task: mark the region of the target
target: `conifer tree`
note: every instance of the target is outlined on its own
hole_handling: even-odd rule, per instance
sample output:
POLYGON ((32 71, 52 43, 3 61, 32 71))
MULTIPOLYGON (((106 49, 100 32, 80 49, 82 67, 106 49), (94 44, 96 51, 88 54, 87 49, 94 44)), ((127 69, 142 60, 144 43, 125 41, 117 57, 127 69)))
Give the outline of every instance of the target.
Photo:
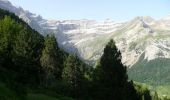
MULTIPOLYGON (((117 48, 114 41, 112 40, 110 40, 110 41, 106 46, 104 49, 104 52, 102 56, 98 65, 97 65, 93 75, 94 87, 98 87, 96 88, 95 89, 94 96, 96 96, 95 99, 99 100, 133 100, 131 96, 129 96, 129 99, 127 98, 126 94, 127 94, 126 90, 128 89, 125 88, 133 89, 130 91, 134 91, 133 93, 135 93, 135 91, 134 88, 133 88, 127 87, 132 85, 128 85, 126 69, 126 67, 122 64, 121 59, 121 54, 119 50, 117 48)), ((133 85, 131 86, 133 87, 133 85)), ((131 90, 128 90, 129 91, 131 90)))

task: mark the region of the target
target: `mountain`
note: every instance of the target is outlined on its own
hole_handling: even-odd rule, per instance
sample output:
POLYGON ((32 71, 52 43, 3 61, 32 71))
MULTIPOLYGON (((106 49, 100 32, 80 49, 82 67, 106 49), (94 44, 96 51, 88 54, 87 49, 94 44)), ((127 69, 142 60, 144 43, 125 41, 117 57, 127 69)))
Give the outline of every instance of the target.
POLYGON ((147 16, 145 17, 137 17, 129 21, 125 22, 116 22, 109 19, 102 21, 89 20, 85 19, 79 20, 48 20, 44 19, 39 15, 34 14, 28 11, 24 10, 20 7, 16 7, 12 5, 9 1, 4 0, 0 0, 0 8, 6 9, 13 12, 21 18, 26 22, 34 29, 35 29, 43 35, 48 34, 55 34, 55 35, 60 46, 65 50, 71 53, 75 53, 81 58, 88 63, 93 64, 102 54, 103 48, 108 41, 113 38, 116 42, 116 44, 122 53, 123 58, 122 62, 131 68, 135 63, 137 63, 142 54, 145 54, 144 59, 148 61, 153 60, 157 58, 170 58, 170 16, 157 20, 147 16))
MULTIPOLYGON (((76 56, 67 53, 60 49, 54 35, 43 36, 33 29, 25 22, 13 13, 2 9, 0 9, 0 94, 1 100, 44 100, 91 100, 110 100, 114 98, 116 100, 151 100, 154 95, 150 94, 150 90, 128 80, 126 67, 122 64, 121 59, 121 53, 118 51, 114 41, 112 39, 105 47, 104 54, 102 55, 101 60, 98 64, 98 67, 94 68, 87 65, 83 62, 76 56), (104 85, 102 81, 106 81, 104 85)), ((158 95, 156 94, 156 95, 158 99, 158 95)))

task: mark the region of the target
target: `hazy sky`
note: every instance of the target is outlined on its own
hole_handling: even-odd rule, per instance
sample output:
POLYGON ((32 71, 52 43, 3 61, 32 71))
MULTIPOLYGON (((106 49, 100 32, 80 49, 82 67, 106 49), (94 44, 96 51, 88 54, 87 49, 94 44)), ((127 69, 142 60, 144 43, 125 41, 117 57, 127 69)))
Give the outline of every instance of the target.
POLYGON ((170 14, 170 0, 8 0, 10 1, 15 5, 23 7, 23 8, 32 12, 38 14, 42 15, 44 18, 57 19, 90 19, 103 20, 109 18, 119 21, 132 19, 136 16, 149 16, 153 17, 157 19, 170 14))

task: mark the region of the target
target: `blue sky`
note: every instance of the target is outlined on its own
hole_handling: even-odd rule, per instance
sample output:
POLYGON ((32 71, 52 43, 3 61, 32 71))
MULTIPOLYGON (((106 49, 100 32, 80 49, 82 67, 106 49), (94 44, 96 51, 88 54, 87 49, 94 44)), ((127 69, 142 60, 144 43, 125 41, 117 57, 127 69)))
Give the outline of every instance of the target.
POLYGON ((23 7, 23 8, 32 12, 38 14, 42 15, 44 18, 57 19, 88 19, 103 20, 109 18, 118 21, 122 21, 131 19, 135 17, 136 16, 150 16, 157 19, 165 16, 170 14, 170 0, 8 0, 10 1, 15 5, 23 7))

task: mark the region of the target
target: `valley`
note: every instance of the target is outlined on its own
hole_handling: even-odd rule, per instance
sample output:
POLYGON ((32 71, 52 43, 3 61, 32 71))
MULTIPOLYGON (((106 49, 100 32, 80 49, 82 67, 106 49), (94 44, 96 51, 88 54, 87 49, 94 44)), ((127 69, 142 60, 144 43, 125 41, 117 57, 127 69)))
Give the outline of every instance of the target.
MULTIPOLYGON (((122 58, 121 61, 123 65, 127 67, 127 71, 129 79, 129 81, 132 80, 140 84, 143 84, 152 91, 157 91, 158 95, 163 98, 164 97, 170 97, 170 62, 170 14, 160 19, 155 19, 151 17, 147 16, 138 16, 128 21, 124 21, 120 22, 114 21, 111 19, 107 19, 103 21, 90 20, 86 19, 74 20, 53 20, 45 19, 41 16, 28 11, 23 9, 24 8, 14 6, 13 4, 6 0, 0 0, 0 8, 6 10, 7 10, 11 13, 13 13, 24 21, 24 25, 28 24, 28 28, 29 27, 34 30, 36 34, 40 34, 34 42, 41 47, 45 37, 49 35, 55 37, 59 47, 63 53, 60 52, 62 56, 65 56, 59 60, 66 60, 69 54, 77 55, 78 57, 82 63, 93 68, 95 68, 103 54, 104 48, 112 38, 115 42, 116 47, 117 46, 121 53, 122 58)), ((42 100, 41 97, 46 98, 46 94, 40 93, 40 99, 42 100)), ((30 94, 30 98, 34 98, 34 94, 30 94)), ((64 66, 64 63, 62 62, 61 66, 64 66)), ((53 97, 48 97, 52 100, 53 100, 53 97)), ((55 55, 54 60, 57 56, 59 55, 55 55)), ((36 50, 33 46, 32 48, 36 50)), ((43 51, 46 53, 47 51, 43 51)), ((39 53, 39 51, 36 52, 39 53)))

